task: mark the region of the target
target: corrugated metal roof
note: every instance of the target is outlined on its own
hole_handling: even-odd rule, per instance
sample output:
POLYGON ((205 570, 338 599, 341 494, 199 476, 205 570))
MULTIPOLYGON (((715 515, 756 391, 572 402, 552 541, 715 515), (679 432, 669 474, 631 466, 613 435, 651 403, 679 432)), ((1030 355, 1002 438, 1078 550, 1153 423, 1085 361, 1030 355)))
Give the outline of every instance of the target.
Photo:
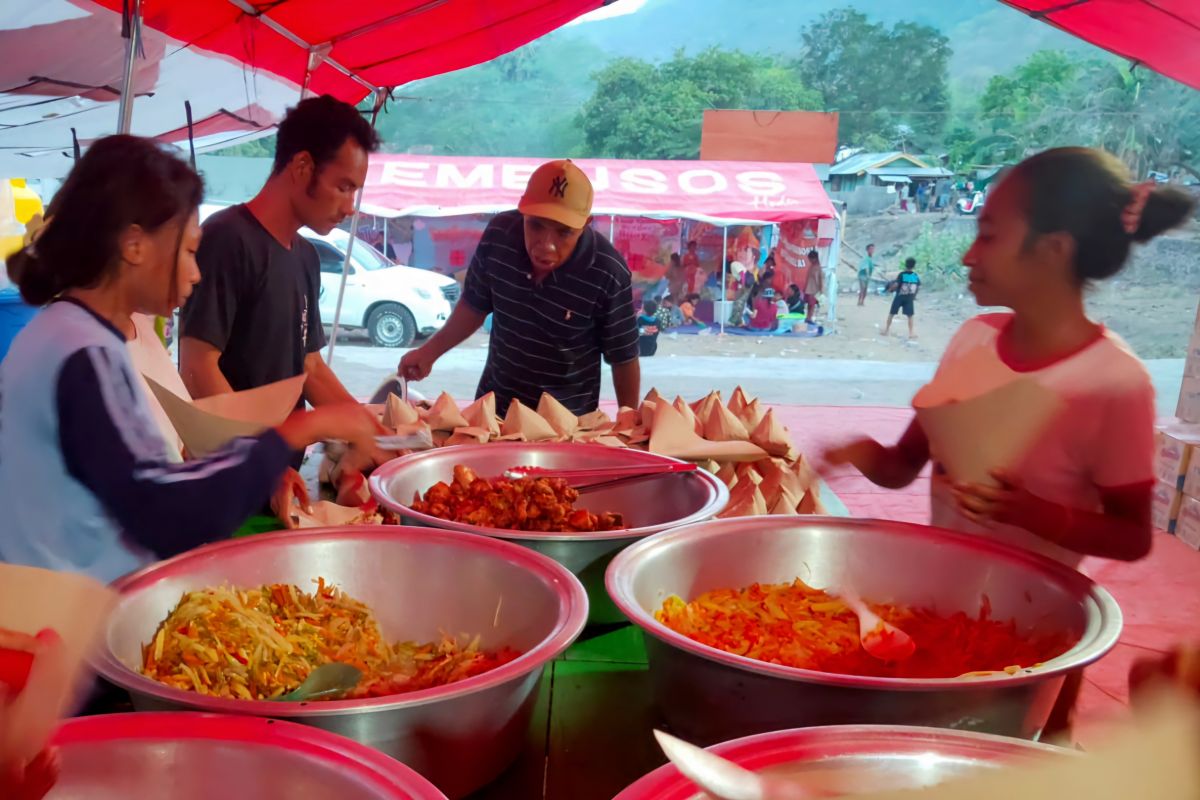
POLYGON ((913 178, 937 178, 950 177, 954 174, 947 169, 939 167, 919 168, 898 164, 890 166, 867 170, 867 174, 878 176, 903 176, 913 178))
POLYGON ((907 159, 913 161, 920 168, 927 168, 928 164, 918 156, 897 151, 890 152, 860 153, 844 160, 830 167, 830 175, 855 175, 880 167, 898 159, 907 159))

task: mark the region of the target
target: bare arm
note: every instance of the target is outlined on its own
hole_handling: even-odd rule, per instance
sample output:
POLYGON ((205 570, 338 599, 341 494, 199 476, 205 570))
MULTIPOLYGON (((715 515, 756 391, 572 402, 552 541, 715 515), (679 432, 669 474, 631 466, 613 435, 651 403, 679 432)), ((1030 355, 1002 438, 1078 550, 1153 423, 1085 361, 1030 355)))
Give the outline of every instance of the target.
POLYGON ((304 392, 305 399, 314 407, 334 404, 358 402, 347 390, 333 371, 318 352, 310 352, 305 357, 304 366, 306 377, 304 392))
POLYGON ((640 360, 636 358, 627 362, 612 366, 612 377, 619 407, 637 408, 640 400, 640 360))
POLYGON ((407 380, 419 381, 427 377, 436 361, 449 350, 460 344, 474 333, 483 325, 487 315, 478 311, 465 301, 458 303, 444 327, 436 333, 422 346, 405 354, 398 367, 398 373, 407 380))
POLYGON ((873 483, 886 488, 896 489, 906 487, 915 480, 929 460, 929 448, 928 441, 918 422, 914 418, 896 445, 887 447, 872 439, 865 438, 827 452, 824 457, 831 465, 851 464, 873 483))
POLYGON ((221 351, 204 340, 192 337, 184 336, 180 342, 180 370, 183 381, 192 398, 197 399, 215 395, 231 393, 233 389, 219 367, 221 351))
POLYGON ((1020 527, 1052 543, 1081 554, 1126 561, 1134 561, 1148 555, 1152 544, 1151 508, 1152 504, 1152 483, 1100 489, 1103 512, 1092 512, 1075 509, 1037 497, 1026 490, 1018 477, 1010 473, 997 472, 993 474, 999 486, 972 485, 955 487, 956 498, 963 513, 975 521, 985 524, 991 520, 1020 527))

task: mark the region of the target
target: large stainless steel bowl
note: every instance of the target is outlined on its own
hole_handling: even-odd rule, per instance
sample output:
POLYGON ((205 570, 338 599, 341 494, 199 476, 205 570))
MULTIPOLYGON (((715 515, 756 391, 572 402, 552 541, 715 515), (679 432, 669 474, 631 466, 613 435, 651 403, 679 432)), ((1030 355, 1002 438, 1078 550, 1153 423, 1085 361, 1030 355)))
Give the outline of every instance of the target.
POLYGON ((206 546, 132 574, 114 584, 122 593, 109 621, 97 668, 102 676, 130 692, 137 710, 191 710, 283 718, 314 725, 374 747, 413 767, 450 796, 461 796, 493 779, 514 759, 522 745, 544 665, 565 650, 586 624, 587 602, 582 586, 564 567, 541 555, 501 540, 425 528, 365 526, 262 535, 206 546), (447 686, 382 698, 303 703, 217 699, 175 689, 139 675, 140 649, 185 592, 225 583, 242 588, 282 581, 306 588, 320 575, 371 606, 386 638, 431 641, 444 633, 480 635, 483 648, 509 646, 524 652, 520 658, 484 674, 447 686))
MULTIPOLYGON (((982 770, 1049 757, 1074 755, 1073 751, 1006 737, 941 729, 891 726, 832 726, 772 732, 726 742, 710 750, 754 772, 792 776, 819 796, 828 797, 925 787, 982 770)), ((621 793, 613 800, 697 800, 701 797, 695 785, 670 764, 644 776, 621 793)))
POLYGON ((646 632, 651 679, 657 701, 675 732, 704 745, 740 736, 793 727, 842 724, 905 724, 977 730, 1032 738, 1043 728, 1066 674, 1100 658, 1117 642, 1123 621, 1112 596, 1081 574, 1043 557, 974 536, 920 526, 882 521, 776 517, 721 520, 667 532, 638 543, 617 556, 609 568, 606 585, 617 606, 646 632), (670 594, 689 599, 711 589, 790 581, 798 577, 814 587, 851 586, 868 599, 930 607, 944 613, 978 613, 983 595, 990 600, 994 619, 1014 619, 1021 631, 1064 631, 1080 638, 1074 648, 1042 665, 1013 675, 926 680, 839 675, 781 666, 720 651, 683 636, 655 620, 653 614, 670 594))
POLYGON ((614 554, 634 541, 671 528, 711 519, 723 510, 730 496, 727 487, 713 475, 703 470, 637 482, 585 494, 577 505, 591 510, 623 513, 628 529, 615 532, 581 534, 525 532, 456 523, 414 511, 410 505, 416 493, 423 494, 439 481, 451 482, 455 464, 469 466, 481 477, 496 477, 511 467, 526 465, 560 469, 658 464, 672 459, 642 451, 595 444, 513 443, 445 447, 403 457, 379 467, 370 479, 371 491, 379 502, 401 517, 402 522, 481 534, 513 541, 553 558, 579 576, 588 592, 590 607, 589 623, 599 624, 624 621, 604 590, 604 573, 614 554))
POLYGON ((59 727, 51 743, 60 750, 62 774, 46 800, 129 800, 133 798, 256 800, 336 798, 343 800, 445 800, 445 796, 428 781, 399 762, 351 740, 307 726, 261 718, 176 712, 108 715, 67 720, 59 727))

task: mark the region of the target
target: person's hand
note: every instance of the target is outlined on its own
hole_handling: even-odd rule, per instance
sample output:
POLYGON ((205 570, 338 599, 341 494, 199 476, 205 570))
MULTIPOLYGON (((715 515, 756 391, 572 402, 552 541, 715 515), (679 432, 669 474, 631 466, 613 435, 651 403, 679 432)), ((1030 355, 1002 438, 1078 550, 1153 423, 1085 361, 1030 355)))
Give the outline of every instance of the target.
POLYGON ((1032 520, 1040 511, 1041 501, 1025 489, 1023 482, 1018 476, 1003 470, 994 470, 990 474, 996 485, 977 484, 956 484, 953 489, 955 499, 960 512, 969 519, 978 524, 1002 523, 1028 528, 1032 520))
POLYGON ((296 470, 289 468, 280 481, 271 498, 271 510, 287 529, 293 529, 298 527, 292 515, 294 504, 298 500, 302 509, 307 513, 312 513, 311 501, 305 482, 296 470))
POLYGON ((27 763, 10 763, 0 764, 0 796, 6 800, 40 800, 48 794, 58 780, 60 769, 60 762, 58 750, 48 747, 27 763))
POLYGON ((407 381, 421 381, 429 375, 437 358, 425 345, 407 352, 400 361, 397 368, 397 373, 407 381))
MULTIPOLYGON (((870 464, 881 447, 874 439, 862 438, 841 446, 827 449, 821 454, 821 462, 825 468, 850 465, 862 472, 866 472, 870 464)), ((821 469, 822 473, 827 469, 821 469)))
POLYGON ((370 451, 375 448, 374 436, 386 433, 378 418, 362 404, 348 402, 321 406, 311 411, 294 413, 276 430, 291 449, 299 451, 316 442, 331 439, 345 441, 354 446, 370 451))

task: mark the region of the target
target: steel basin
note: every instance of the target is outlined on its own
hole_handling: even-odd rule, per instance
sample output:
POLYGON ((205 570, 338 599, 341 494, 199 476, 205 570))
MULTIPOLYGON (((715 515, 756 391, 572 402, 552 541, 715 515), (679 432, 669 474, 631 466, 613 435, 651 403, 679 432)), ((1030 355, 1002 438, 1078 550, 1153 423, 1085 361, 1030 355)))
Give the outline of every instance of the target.
POLYGON ((581 583, 562 566, 530 550, 490 538, 424 528, 361 526, 262 535, 206 546, 134 573, 114 584, 122 593, 110 618, 96 668, 104 678, 129 691, 138 710, 190 710, 282 718, 313 725, 369 745, 411 766, 452 797, 462 796, 495 778, 517 755, 523 743, 544 665, 564 651, 586 624, 587 602, 581 583), (278 581, 307 587, 320 575, 371 606, 386 638, 428 641, 446 633, 480 635, 483 648, 511 646, 524 652, 520 658, 482 675, 447 686, 389 697, 304 704, 210 698, 168 687, 137 673, 141 648, 185 592, 224 583, 245 588, 278 581))
MULTIPOLYGON (((926 787, 978 771, 1055 756, 1071 756, 1073 751, 1006 737, 942 729, 899 726, 832 726, 772 732, 725 742, 710 750, 754 772, 792 775, 823 797, 829 797, 926 787)), ((613 800, 699 800, 706 797, 670 763, 646 775, 619 794, 613 800)))
POLYGON ((46 800, 128 800, 132 798, 176 798, 180 800, 251 800, 339 798, 358 800, 445 800, 445 795, 410 768, 378 752, 343 737, 308 726, 261 718, 178 712, 100 715, 66 721, 59 727, 51 743, 60 750, 62 774, 46 800))
POLYGON ((782 728, 840 724, 927 725, 1034 738, 1043 727, 1066 675, 1100 658, 1117 642, 1123 619, 1114 598, 1088 578, 1052 560, 975 536, 902 523, 862 520, 769 517, 720 520, 666 532, 634 545, 615 558, 607 573, 607 587, 617 606, 645 632, 654 695, 673 731, 701 745, 782 728), (715 588, 791 581, 797 577, 816 587, 836 587, 846 581, 868 599, 931 607, 942 613, 978 612, 983 595, 990 599, 994 618, 1015 619, 1021 631, 1067 631, 1081 638, 1068 652, 1028 671, 977 678, 926 680, 848 676, 785 667, 718 651, 675 632, 655 620, 652 613, 672 594, 688 599, 715 588))
POLYGON ((401 517, 402 522, 486 535, 512 541, 547 555, 579 576, 588 592, 590 607, 589 623, 600 624, 625 621, 604 590, 604 573, 613 556, 632 542, 667 529, 711 519, 724 509, 730 494, 722 482, 706 470, 663 477, 587 493, 578 504, 582 508, 623 513, 628 529, 617 532, 586 534, 541 533, 489 528, 448 521, 414 511, 409 504, 417 492, 423 494, 439 481, 451 481, 454 465, 470 466, 480 477, 496 477, 512 466, 527 465, 561 469, 656 464, 677 460, 642 451, 594 444, 538 443, 510 443, 448 447, 417 453, 391 461, 374 472, 369 483, 375 499, 401 517))

